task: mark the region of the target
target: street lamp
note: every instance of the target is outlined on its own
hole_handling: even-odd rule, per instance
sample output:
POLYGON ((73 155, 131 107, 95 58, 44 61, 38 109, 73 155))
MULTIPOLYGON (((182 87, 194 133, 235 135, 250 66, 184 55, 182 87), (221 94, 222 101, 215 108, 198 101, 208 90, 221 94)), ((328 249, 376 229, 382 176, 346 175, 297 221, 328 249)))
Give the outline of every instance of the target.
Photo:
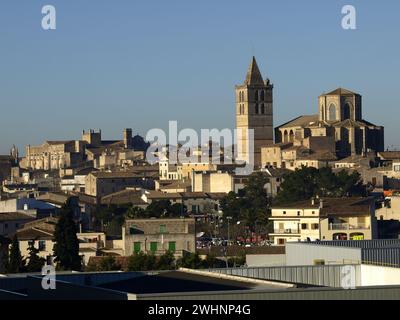
POLYGON ((230 238, 230 220, 232 220, 232 217, 230 216, 228 216, 226 217, 228 222, 227 221, 228 225, 228 244, 229 246, 230 238))

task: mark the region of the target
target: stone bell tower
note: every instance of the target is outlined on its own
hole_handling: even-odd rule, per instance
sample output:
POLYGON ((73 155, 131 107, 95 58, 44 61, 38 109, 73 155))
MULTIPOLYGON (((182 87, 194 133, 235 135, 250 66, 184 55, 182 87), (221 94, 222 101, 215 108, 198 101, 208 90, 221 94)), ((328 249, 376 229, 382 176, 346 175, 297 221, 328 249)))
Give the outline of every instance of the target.
POLYGON ((257 64, 255 57, 253 57, 248 70, 244 84, 235 86, 236 96, 236 118, 237 140, 237 147, 238 149, 237 160, 245 161, 248 163, 253 160, 256 167, 261 166, 261 148, 273 144, 273 86, 269 79, 264 80, 257 64), (254 133, 254 153, 251 155, 252 135, 247 131, 252 129, 254 133))

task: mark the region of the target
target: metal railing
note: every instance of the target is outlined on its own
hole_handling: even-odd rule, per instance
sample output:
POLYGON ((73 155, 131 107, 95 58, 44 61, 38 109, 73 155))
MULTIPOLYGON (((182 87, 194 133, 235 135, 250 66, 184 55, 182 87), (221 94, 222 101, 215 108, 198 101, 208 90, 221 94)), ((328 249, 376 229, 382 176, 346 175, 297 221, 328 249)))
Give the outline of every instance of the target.
POLYGON ((298 229, 275 229, 274 232, 274 234, 300 234, 300 230, 298 229))
POLYGON ((329 230, 368 230, 370 229, 370 225, 369 224, 361 223, 356 224, 342 223, 339 223, 335 224, 329 224, 329 230))

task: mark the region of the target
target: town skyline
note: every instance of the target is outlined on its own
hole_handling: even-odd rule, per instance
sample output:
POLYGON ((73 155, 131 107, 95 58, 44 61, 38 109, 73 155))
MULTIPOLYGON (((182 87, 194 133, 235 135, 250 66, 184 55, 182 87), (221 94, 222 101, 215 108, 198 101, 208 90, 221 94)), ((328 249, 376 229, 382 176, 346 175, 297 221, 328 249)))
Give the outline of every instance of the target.
POLYGON ((107 4, 92 10, 90 2, 80 5, 80 11, 75 5, 54 1, 58 14, 57 29, 47 33, 40 28, 40 7, 36 1, 24 6, 20 24, 13 25, 22 9, 13 10, 13 2, 7 1, 1 4, 7 16, 0 15, 0 26, 4 36, 4 56, 0 80, 3 90, 1 105, 7 112, 7 117, 2 117, 0 153, 7 154, 14 143, 23 154, 26 144, 36 145, 47 139, 60 140, 77 138, 82 129, 101 128, 106 139, 118 139, 122 128, 131 127, 134 133, 144 136, 149 128, 167 128, 169 120, 177 120, 182 126, 199 130, 203 128, 235 128, 235 105, 234 86, 242 82, 251 56, 256 55, 263 76, 270 78, 274 85, 274 128, 300 114, 314 114, 318 96, 338 87, 348 88, 363 95, 364 117, 385 127, 386 148, 400 148, 395 139, 397 132, 396 76, 400 70, 397 58, 400 49, 393 40, 398 23, 394 15, 398 2, 388 2, 383 8, 371 1, 353 1, 358 11, 358 29, 353 31, 344 31, 340 25, 342 1, 330 4, 320 4, 314 0, 301 4, 253 1, 257 18, 249 25, 252 15, 239 13, 247 7, 243 4, 228 8, 222 4, 190 5, 177 1, 167 5, 158 3, 164 14, 155 14, 145 21, 140 17, 139 12, 156 8, 156 4, 107 4), (174 22, 170 21, 177 7, 187 13, 174 22), (17 118, 24 123, 17 132, 11 118, 17 118), (338 43, 337 49, 329 49, 328 41, 338 43), (58 121, 61 117, 69 126, 60 126, 58 121), (324 14, 316 16, 311 9, 321 10, 324 14), (211 22, 207 27, 203 22, 204 18, 211 22), (119 19, 114 16, 116 12, 121 15, 119 19), (370 33, 375 35, 371 42, 370 33))

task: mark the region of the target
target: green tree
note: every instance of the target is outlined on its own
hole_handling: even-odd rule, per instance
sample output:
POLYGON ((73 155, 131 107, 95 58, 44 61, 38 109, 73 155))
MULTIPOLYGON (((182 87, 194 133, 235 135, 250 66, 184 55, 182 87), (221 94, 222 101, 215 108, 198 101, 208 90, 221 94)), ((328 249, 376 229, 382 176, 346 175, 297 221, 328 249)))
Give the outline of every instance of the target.
POLYGON ((73 219, 73 215, 74 207, 69 198, 61 210, 61 215, 55 229, 54 238, 55 243, 53 251, 54 251, 55 261, 57 264, 57 268, 61 270, 73 270, 77 271, 81 270, 82 265, 81 262, 81 258, 79 255, 79 241, 77 237, 77 227, 73 219))
POLYGON ((197 253, 185 253, 182 258, 179 259, 177 263, 179 267, 185 268, 196 269, 200 269, 204 267, 204 265, 200 257, 197 253))
POLYGON ((276 204, 290 203, 303 200, 307 200, 313 197, 329 197, 362 196, 366 194, 366 189, 358 172, 354 172, 350 174, 347 171, 343 170, 336 174, 335 174, 330 167, 318 169, 310 167, 302 167, 301 169, 297 169, 292 173, 285 176, 280 188, 280 190, 275 200, 276 204))
POLYGON ((216 258, 216 256, 210 254, 208 255, 207 255, 205 260, 202 261, 203 267, 206 268, 218 268, 222 266, 222 262, 216 258))
POLYGON ((23 259, 22 258, 19 246, 19 242, 17 236, 18 235, 14 235, 11 245, 9 256, 9 260, 7 268, 8 273, 16 273, 23 272, 24 270, 25 264, 23 259))
POLYGON ((128 262, 128 270, 131 271, 146 271, 157 270, 157 264, 155 256, 152 254, 149 255, 142 252, 139 252, 129 257, 128 262))
POLYGON ((240 197, 234 192, 230 192, 227 196, 222 199, 220 204, 223 212, 224 217, 230 216, 232 217, 234 221, 239 221, 241 218, 242 211, 246 206, 245 200, 241 197, 240 197))
POLYGON ((221 207, 225 218, 229 216, 232 217, 233 222, 244 220, 246 225, 252 230, 254 231, 257 224, 266 224, 268 220, 269 207, 271 202, 266 193, 265 186, 268 182, 268 177, 263 173, 259 172, 250 176, 241 193, 241 196, 231 191, 221 202, 221 207))
POLYGON ((107 256, 107 257, 102 258, 98 266, 98 270, 96 271, 114 271, 121 270, 121 265, 120 265, 116 262, 115 257, 111 256, 107 256))
POLYGON ((160 218, 168 216, 171 211, 171 202, 168 200, 158 200, 160 201, 155 201, 150 204, 146 209, 146 213, 148 218, 153 218, 151 217, 160 218))
POLYGON ((146 211, 142 208, 136 206, 132 206, 127 210, 126 215, 126 217, 130 219, 144 218, 148 218, 147 217, 146 211))
POLYGON ((309 199, 316 194, 317 187, 317 174, 318 170, 312 167, 302 167, 301 169, 297 169, 292 173, 285 176, 283 181, 280 186, 280 190, 275 200, 276 203, 290 203, 302 200, 309 199))
POLYGON ((187 209, 186 205, 178 203, 173 204, 169 209, 168 207, 168 213, 169 217, 178 217, 183 216, 187 214, 187 209))
POLYGON ((171 270, 175 269, 175 258, 173 252, 169 251, 166 252, 166 253, 160 256, 157 265, 157 270, 171 270))
POLYGON ((45 264, 46 260, 38 255, 39 254, 39 250, 38 249, 34 247, 34 243, 32 241, 29 245, 28 249, 29 253, 28 262, 26 268, 27 272, 40 272, 45 264))

